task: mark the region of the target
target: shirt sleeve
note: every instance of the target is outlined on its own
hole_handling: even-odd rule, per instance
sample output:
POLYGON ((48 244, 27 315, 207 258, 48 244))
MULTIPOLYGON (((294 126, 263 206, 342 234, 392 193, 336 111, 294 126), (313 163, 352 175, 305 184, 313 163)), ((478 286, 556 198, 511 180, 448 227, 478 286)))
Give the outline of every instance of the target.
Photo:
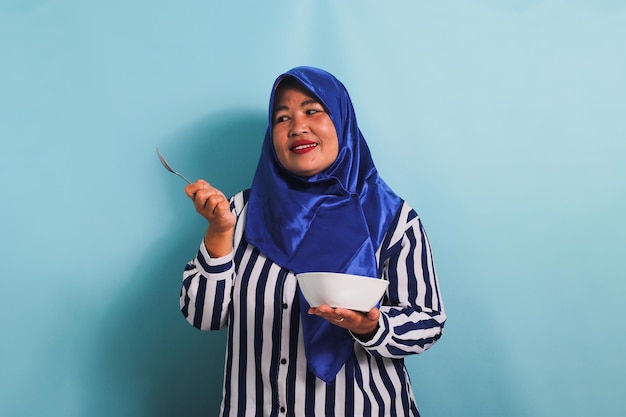
POLYGON ((203 241, 196 256, 187 264, 183 273, 183 284, 181 289, 180 302, 181 311, 189 323, 201 330, 217 330, 227 326, 228 308, 234 271, 232 251, 228 256, 216 258, 210 258, 203 241))
MULTIPOLYGON (((235 275, 234 252, 222 257, 216 258, 210 257, 203 240, 195 258, 188 262, 183 273, 183 282, 180 297, 180 308, 187 321, 195 327, 201 330, 217 330, 226 327, 228 323, 228 316, 231 299, 231 290, 235 275)), ((240 226, 243 222, 244 192, 237 194, 230 199, 231 210, 237 218, 237 223, 235 227, 235 237, 233 245, 240 239, 242 231, 240 226)))
POLYGON ((435 343, 442 335, 446 318, 440 293, 430 244, 419 217, 414 210, 405 204, 401 211, 399 218, 392 233, 391 245, 386 249, 388 255, 384 261, 383 278, 388 279, 390 284, 380 307, 379 329, 371 339, 366 341, 357 340, 371 355, 392 358, 400 358, 412 354, 422 353, 435 343))

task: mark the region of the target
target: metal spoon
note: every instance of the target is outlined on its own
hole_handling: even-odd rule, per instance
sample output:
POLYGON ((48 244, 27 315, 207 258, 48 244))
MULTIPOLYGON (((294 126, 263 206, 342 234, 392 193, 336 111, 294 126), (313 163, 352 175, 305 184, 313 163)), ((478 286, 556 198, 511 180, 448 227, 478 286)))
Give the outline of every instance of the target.
POLYGON ((188 179, 181 174, 173 170, 165 159, 161 154, 157 146, 156 150, 159 158, 163 166, 170 172, 178 176, 184 180, 189 184, 192 182, 188 180, 188 179))

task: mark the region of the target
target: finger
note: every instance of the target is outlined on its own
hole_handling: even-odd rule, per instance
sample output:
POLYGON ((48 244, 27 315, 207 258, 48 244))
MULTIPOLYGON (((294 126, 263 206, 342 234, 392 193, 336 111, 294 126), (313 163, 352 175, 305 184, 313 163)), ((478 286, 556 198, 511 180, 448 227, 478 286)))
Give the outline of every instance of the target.
POLYGON ((196 189, 197 187, 195 183, 191 183, 191 184, 186 185, 184 189, 185 193, 189 198, 193 200, 195 196, 196 189))
POLYGON ((334 313, 335 311, 335 309, 326 304, 319 305, 316 309, 318 313, 323 314, 329 315, 334 313))
POLYGON ((222 193, 218 190, 206 184, 206 185, 199 188, 195 190, 193 196, 191 197, 195 204, 197 209, 205 212, 210 203, 209 199, 213 196, 219 196, 225 199, 222 193))
POLYGON ((210 187, 210 186, 206 181, 202 180, 197 180, 197 181, 189 184, 185 186, 185 192, 187 196, 193 200, 194 199, 197 192, 201 189, 210 187))
POLYGON ((316 315, 334 324, 345 322, 345 317, 341 314, 337 312, 337 310, 325 304, 324 304, 314 308, 310 308, 307 313, 311 314, 316 315))
POLYGON ((220 193, 209 193, 205 200, 204 198, 203 206, 206 211, 217 217, 217 213, 219 212, 219 207, 223 207, 224 203, 228 203, 225 197, 220 193))
POLYGON ((213 210, 213 213, 217 219, 224 219, 230 217, 232 213, 230 209, 230 201, 224 198, 223 200, 218 202, 215 206, 213 210))

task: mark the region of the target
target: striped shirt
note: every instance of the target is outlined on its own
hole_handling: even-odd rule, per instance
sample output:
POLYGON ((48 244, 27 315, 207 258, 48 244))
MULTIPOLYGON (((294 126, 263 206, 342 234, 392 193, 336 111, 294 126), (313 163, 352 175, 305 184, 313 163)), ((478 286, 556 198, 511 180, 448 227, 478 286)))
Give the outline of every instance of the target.
POLYGON ((354 340, 354 357, 345 364, 332 382, 327 384, 308 371, 301 328, 296 278, 294 273, 274 263, 246 241, 243 234, 246 218, 247 191, 231 197, 231 208, 237 217, 233 252, 225 257, 211 258, 202 242, 196 257, 185 267, 180 301, 181 310, 189 323, 202 330, 215 330, 228 327, 228 333, 221 416, 292 416, 301 417, 324 416, 419 416, 403 357, 427 350, 441 337, 446 318, 440 294, 430 246, 417 213, 405 202, 391 225, 376 255, 382 278, 390 283, 380 305, 379 331, 368 341, 354 340))

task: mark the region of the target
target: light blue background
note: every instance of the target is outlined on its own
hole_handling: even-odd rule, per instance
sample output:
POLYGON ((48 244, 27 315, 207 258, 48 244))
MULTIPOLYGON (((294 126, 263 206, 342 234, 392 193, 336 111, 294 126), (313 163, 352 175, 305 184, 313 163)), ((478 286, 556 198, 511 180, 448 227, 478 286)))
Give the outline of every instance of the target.
POLYGON ((183 182, 159 166, 155 146, 186 176, 207 178, 229 195, 249 185, 257 161, 270 86, 276 75, 296 65, 315 65, 329 70, 346 83, 381 175, 420 212, 433 246, 449 319, 443 339, 430 351, 407 361, 422 414, 427 417, 583 416, 616 417, 626 414, 626 334, 624 253, 626 245, 626 168, 626 2, 621 0, 553 1, 524 0, 420 1, 164 1, 0 0, 0 257, 0 415, 4 417, 216 416, 219 404, 225 332, 199 333, 185 322, 177 309, 181 270, 197 249, 205 226, 183 194, 183 182))

